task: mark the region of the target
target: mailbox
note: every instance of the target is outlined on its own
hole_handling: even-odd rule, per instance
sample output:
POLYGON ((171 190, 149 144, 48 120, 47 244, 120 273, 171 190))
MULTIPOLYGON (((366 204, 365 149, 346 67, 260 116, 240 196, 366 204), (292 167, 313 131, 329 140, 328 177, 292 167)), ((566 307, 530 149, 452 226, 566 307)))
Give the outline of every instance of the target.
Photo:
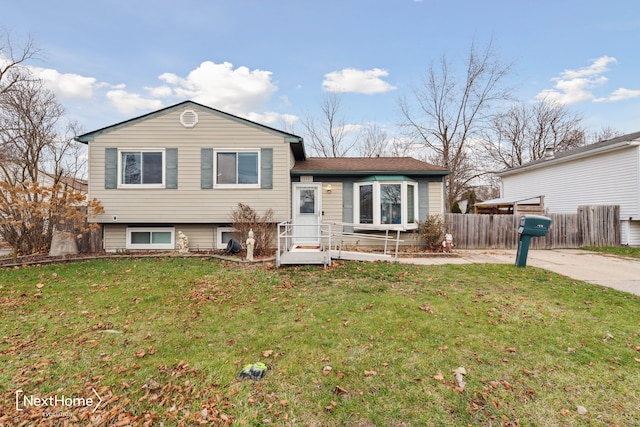
POLYGON ((547 217, 534 215, 526 215, 521 217, 520 226, 518 229, 519 237, 518 248, 516 258, 516 265, 519 267, 525 267, 531 238, 534 237, 541 237, 546 236, 551 223, 551 219, 547 217))
POLYGON ((521 217, 520 226, 517 232, 522 235, 537 236, 546 236, 548 230, 551 222, 551 219, 547 217, 534 215, 526 215, 521 217))

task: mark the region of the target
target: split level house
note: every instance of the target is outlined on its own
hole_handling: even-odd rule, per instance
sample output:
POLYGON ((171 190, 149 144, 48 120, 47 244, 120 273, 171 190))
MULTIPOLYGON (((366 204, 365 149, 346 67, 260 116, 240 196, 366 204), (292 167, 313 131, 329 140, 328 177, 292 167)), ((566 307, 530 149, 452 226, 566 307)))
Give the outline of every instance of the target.
POLYGON ((576 213, 578 206, 589 205, 620 205, 621 244, 640 247, 640 131, 611 139, 559 153, 547 152, 543 158, 524 165, 503 171, 498 174, 501 179, 501 197, 507 200, 527 200, 534 196, 543 197, 545 211, 551 213, 576 213))
MULTIPOLYGON (((442 168, 411 158, 308 158, 302 137, 268 127, 191 101, 186 101, 157 111, 78 136, 77 141, 88 145, 89 169, 89 197, 100 199, 105 212, 92 219, 102 225, 104 250, 174 250, 179 230, 188 236, 191 250, 225 249, 232 232, 229 215, 241 203, 248 205, 260 214, 272 208, 275 223, 289 221, 294 224, 317 224, 329 222, 349 224, 356 233, 361 228, 384 230, 391 229, 412 232, 420 221, 433 214, 445 215, 444 178, 449 172, 442 168)), ((313 241, 314 235, 296 237, 313 241)))

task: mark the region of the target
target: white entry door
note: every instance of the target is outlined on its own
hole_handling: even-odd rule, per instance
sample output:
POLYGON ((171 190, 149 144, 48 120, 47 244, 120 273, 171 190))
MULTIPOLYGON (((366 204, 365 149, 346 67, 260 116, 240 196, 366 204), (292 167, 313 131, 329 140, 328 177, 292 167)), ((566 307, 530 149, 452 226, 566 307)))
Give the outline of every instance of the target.
POLYGON ((293 233, 295 237, 293 239, 294 247, 301 249, 311 249, 315 246, 320 246, 320 233, 322 212, 321 201, 321 183, 293 183, 293 188, 292 195, 293 199, 292 204, 293 213, 292 217, 293 223, 293 233))

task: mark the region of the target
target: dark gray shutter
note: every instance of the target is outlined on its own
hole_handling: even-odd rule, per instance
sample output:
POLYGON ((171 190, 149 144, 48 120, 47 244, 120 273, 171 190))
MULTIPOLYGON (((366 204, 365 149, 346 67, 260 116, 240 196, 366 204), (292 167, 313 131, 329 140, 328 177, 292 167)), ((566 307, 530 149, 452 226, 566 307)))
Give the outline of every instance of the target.
POLYGON ((213 148, 201 148, 201 189, 213 189, 213 148))
POLYGON ((265 189, 269 189, 273 188, 273 148, 261 148, 261 188, 265 189))
POLYGON ((117 148, 105 148, 105 183, 104 185, 105 189, 117 189, 117 174, 118 152, 117 148))
POLYGON ((166 183, 165 187, 168 189, 178 189, 178 148, 166 148, 166 158, 165 163, 166 169, 165 173, 166 183))
POLYGON ((418 221, 424 221, 428 218, 429 208, 428 182, 421 179, 418 183, 418 204, 419 208, 418 213, 418 221))
MULTIPOLYGON (((342 221, 345 223, 354 223, 354 213, 353 209, 354 203, 354 188, 353 181, 344 181, 342 185, 343 185, 343 214, 342 221)), ((343 232, 354 232, 353 227, 349 226, 345 226, 343 232)))

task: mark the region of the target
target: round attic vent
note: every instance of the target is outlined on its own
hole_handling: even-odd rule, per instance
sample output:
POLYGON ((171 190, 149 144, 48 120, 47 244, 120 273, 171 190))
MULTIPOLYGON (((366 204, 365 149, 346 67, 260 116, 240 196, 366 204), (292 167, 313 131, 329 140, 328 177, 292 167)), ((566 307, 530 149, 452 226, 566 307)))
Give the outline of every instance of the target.
POLYGON ((198 122, 198 117, 197 113, 193 110, 186 110, 180 114, 180 121, 182 125, 186 128, 191 128, 195 126, 198 122))

